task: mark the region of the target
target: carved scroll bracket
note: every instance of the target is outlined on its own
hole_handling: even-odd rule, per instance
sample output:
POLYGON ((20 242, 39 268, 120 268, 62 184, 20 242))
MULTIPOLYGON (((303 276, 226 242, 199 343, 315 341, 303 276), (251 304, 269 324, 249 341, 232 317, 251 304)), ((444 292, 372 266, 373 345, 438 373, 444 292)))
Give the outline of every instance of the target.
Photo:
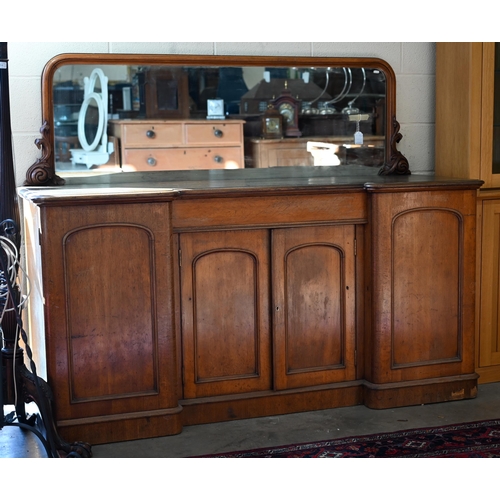
POLYGON ((43 155, 28 169, 24 185, 34 186, 49 185, 61 185, 65 184, 65 180, 55 174, 53 153, 53 149, 50 138, 50 127, 47 121, 44 122, 40 130, 42 138, 36 139, 35 144, 43 155))
POLYGON ((390 141, 390 155, 389 162, 384 165, 379 171, 379 175, 389 175, 394 174, 407 175, 411 174, 408 161, 404 155, 397 150, 397 145, 403 137, 400 131, 400 125, 395 116, 392 116, 392 126, 393 130, 390 141))

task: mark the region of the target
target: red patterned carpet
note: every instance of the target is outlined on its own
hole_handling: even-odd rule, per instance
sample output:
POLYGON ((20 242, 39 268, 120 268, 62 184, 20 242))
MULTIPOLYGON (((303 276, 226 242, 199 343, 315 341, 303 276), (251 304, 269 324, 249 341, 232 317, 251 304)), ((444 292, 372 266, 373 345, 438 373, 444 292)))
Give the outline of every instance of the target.
POLYGON ((312 443, 307 443, 218 454, 204 456, 201 458, 433 458, 437 457, 448 458, 487 458, 500 457, 500 420, 490 420, 439 427, 416 429, 387 433, 337 439, 312 443))

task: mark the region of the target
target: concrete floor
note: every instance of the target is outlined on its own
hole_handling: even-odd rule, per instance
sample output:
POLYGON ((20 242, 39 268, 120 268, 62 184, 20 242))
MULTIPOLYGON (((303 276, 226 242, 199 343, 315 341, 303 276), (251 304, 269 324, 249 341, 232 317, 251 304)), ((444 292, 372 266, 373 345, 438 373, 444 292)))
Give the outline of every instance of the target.
MULTIPOLYGON (((477 399, 383 410, 373 410, 360 406, 234 421, 185 427, 180 435, 93 446, 93 455, 97 458, 167 458, 188 457, 216 453, 323 440, 421 427, 436 426, 490 419, 500 418, 500 383, 480 385, 477 399)), ((46 457, 44 448, 34 434, 15 427, 2 427, 0 431, 0 457, 46 457)))

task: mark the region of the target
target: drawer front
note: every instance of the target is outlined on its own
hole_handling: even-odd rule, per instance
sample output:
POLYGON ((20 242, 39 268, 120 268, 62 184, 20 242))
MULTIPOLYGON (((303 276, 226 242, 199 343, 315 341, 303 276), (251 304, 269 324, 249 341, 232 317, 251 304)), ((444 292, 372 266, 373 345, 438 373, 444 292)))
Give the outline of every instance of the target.
POLYGON ((143 171, 166 170, 190 170, 213 169, 232 169, 243 168, 243 157, 241 148, 237 147, 229 148, 188 148, 166 149, 150 150, 152 149, 129 149, 125 150, 122 167, 124 171, 143 171))
POLYGON ((144 147, 155 148, 180 145, 183 145, 183 127, 182 123, 154 124, 128 124, 123 126, 123 135, 122 139, 124 147, 144 147))
POLYGON ((307 194, 275 196, 258 196, 205 199, 184 199, 176 200, 173 204, 172 218, 175 232, 180 232, 187 230, 203 230, 209 228, 257 227, 268 227, 302 225, 320 225, 338 223, 362 224, 367 222, 366 193, 317 194, 312 195, 307 194))
POLYGON ((191 124, 186 124, 186 143, 190 145, 199 144, 215 145, 230 144, 242 144, 242 126, 238 123, 209 123, 191 124))

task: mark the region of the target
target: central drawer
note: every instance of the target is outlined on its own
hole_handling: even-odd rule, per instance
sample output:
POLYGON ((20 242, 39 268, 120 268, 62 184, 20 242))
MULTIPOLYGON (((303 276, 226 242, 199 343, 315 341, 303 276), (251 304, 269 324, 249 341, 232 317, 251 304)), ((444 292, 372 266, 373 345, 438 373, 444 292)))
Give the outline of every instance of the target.
POLYGON ((367 220, 366 193, 360 192, 307 195, 257 196, 220 198, 210 199, 184 199, 176 200, 173 204, 172 217, 174 232, 178 232, 218 228, 257 227, 279 227, 299 225, 350 224, 365 224, 367 220))

